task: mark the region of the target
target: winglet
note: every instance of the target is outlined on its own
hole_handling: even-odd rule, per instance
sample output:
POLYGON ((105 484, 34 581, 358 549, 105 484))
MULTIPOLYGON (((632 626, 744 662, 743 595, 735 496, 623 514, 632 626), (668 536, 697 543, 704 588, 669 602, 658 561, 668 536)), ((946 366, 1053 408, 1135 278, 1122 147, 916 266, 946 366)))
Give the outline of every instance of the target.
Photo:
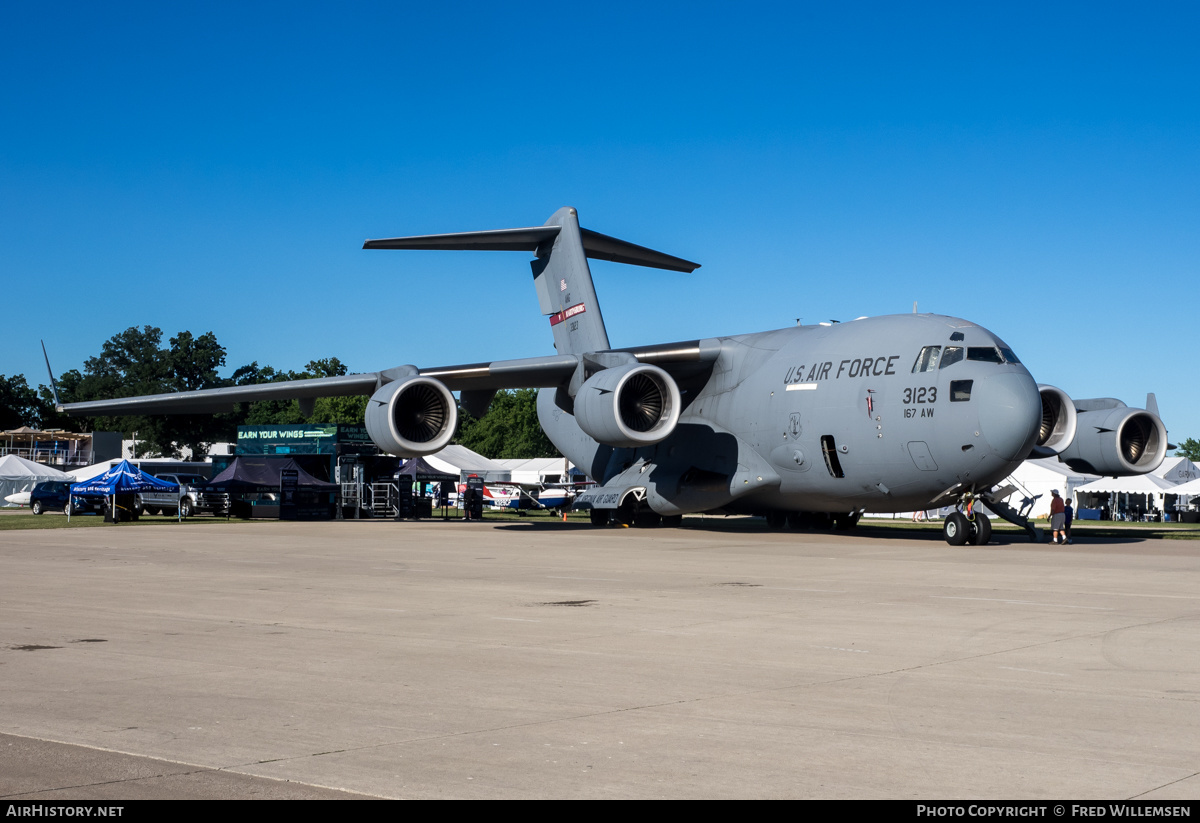
POLYGON ((59 398, 54 377, 51 369, 43 340, 41 344, 49 378, 51 389, 55 405, 56 411, 60 413, 63 412, 63 407, 59 398))

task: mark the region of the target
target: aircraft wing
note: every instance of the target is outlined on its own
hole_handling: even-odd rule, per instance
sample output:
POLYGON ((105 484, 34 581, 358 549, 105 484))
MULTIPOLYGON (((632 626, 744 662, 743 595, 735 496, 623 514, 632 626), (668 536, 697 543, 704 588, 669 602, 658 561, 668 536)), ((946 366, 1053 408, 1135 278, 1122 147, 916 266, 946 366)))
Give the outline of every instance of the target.
POLYGON ((164 414, 213 413, 231 411, 236 403, 269 400, 280 400, 370 394, 379 383, 378 374, 361 374, 210 389, 89 401, 63 404, 60 409, 73 416, 164 414))
MULTIPOLYGON (((473 413, 481 414, 495 390, 521 388, 545 388, 563 386, 571 379, 581 361, 594 355, 562 354, 507 360, 424 368, 407 365, 381 371, 339 376, 70 403, 61 405, 59 409, 73 416, 216 413, 232 411, 235 404, 271 400, 314 400, 321 397, 350 396, 369 396, 394 380, 416 375, 434 378, 450 390, 471 393, 473 402, 465 403, 473 413)), ((604 354, 617 354, 662 367, 678 379, 709 371, 720 350, 719 340, 708 339, 613 350, 604 354)))
POLYGON ((453 391, 491 391, 507 388, 536 388, 557 386, 569 379, 578 364, 578 358, 573 355, 551 356, 421 369, 407 365, 383 371, 331 377, 278 382, 70 403, 60 406, 63 411, 73 416, 214 413, 233 410, 234 404, 270 400, 313 399, 321 397, 350 396, 370 396, 385 384, 406 376, 419 375, 434 377, 453 391))

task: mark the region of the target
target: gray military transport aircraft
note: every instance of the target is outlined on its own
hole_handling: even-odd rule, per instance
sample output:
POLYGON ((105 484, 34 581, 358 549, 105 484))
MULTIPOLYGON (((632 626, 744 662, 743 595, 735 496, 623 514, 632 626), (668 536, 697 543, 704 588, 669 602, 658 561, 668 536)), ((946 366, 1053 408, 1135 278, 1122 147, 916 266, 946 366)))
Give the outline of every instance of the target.
POLYGON ((852 528, 863 512, 898 512, 954 505, 943 526, 946 542, 986 544, 992 532, 987 517, 973 515, 976 501, 1040 537, 1005 500, 1014 487, 996 488, 1026 458, 1054 455, 1078 471, 1107 475, 1144 474, 1159 466, 1169 444, 1152 394, 1144 411, 1110 398, 1073 400, 1059 388, 1037 384, 1009 346, 990 331, 961 318, 924 314, 885 316, 732 336, 613 349, 607 337, 587 258, 689 272, 699 265, 579 227, 576 209, 567 207, 537 227, 368 240, 364 249, 505 250, 533 252, 532 271, 541 311, 549 317, 556 355, 432 368, 405 365, 373 373, 68 404, 62 408, 75 415, 218 412, 238 402, 297 398, 307 414, 320 396, 370 395, 364 423, 378 448, 405 458, 435 453, 450 441, 457 423, 456 390, 464 408, 481 417, 499 388, 538 388, 537 416, 552 443, 599 484, 576 499, 575 508, 590 510, 592 524, 678 525, 685 513, 712 512, 763 515, 772 528, 852 528))

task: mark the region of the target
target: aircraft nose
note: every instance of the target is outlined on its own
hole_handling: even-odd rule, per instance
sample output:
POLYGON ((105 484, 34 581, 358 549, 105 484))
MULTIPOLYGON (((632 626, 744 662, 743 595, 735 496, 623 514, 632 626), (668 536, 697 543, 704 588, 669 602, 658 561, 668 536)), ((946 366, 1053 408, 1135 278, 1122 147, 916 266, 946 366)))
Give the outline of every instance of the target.
POLYGON ((995 452, 1008 461, 1025 459, 1034 443, 1041 414, 1041 402, 1036 383, 1028 373, 1009 372, 991 375, 982 380, 976 380, 975 392, 981 432, 995 452))

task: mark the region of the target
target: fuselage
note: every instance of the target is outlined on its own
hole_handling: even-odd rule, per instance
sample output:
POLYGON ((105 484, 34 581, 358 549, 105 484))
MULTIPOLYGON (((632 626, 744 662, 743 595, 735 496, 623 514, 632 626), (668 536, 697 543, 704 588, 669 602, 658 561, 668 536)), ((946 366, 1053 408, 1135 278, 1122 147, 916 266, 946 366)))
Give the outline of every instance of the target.
POLYGON ((946 495, 986 489, 1003 479, 1030 453, 1042 414, 1037 384, 1009 347, 989 331, 963 319, 932 315, 894 315, 821 326, 805 326, 700 341, 702 349, 720 349, 704 382, 688 394, 676 431, 657 445, 638 449, 615 449, 597 443, 579 430, 570 414, 554 405, 554 391, 542 391, 538 415, 551 440, 602 485, 635 465, 643 476, 651 471, 657 483, 647 502, 661 514, 718 509, 729 511, 904 511, 922 507, 946 495))

